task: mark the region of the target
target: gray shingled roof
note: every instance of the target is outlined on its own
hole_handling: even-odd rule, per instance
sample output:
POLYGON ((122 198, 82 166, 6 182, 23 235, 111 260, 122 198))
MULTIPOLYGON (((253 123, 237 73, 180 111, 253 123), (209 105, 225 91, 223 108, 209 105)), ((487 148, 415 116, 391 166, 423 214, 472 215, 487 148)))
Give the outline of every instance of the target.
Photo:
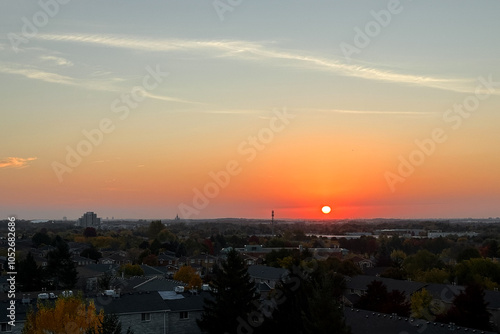
POLYGON ((382 282, 387 288, 389 292, 393 290, 398 290, 402 292, 406 295, 410 295, 426 286, 426 283, 415 282, 411 281, 398 280, 386 278, 370 276, 362 275, 353 277, 347 281, 346 286, 349 289, 362 290, 362 291, 366 290, 368 285, 374 280, 382 282))
POLYGON ((144 276, 149 276, 166 275, 167 273, 167 268, 162 266, 152 267, 154 266, 145 265, 141 265, 141 269, 142 268, 144 272, 144 276))
POLYGON ((281 268, 276 268, 263 265, 253 265, 248 267, 248 271, 249 275, 253 278, 257 278, 269 280, 280 280, 280 279, 288 274, 288 270, 281 268))
POLYGON ((155 277, 155 278, 149 280, 135 287, 135 290, 142 291, 173 291, 176 286, 186 286, 186 284, 182 282, 169 279, 167 279, 155 277))
POLYGON ((478 330, 468 329, 458 326, 452 327, 451 325, 425 321, 426 320, 413 319, 405 317, 393 316, 370 311, 346 308, 344 312, 347 325, 351 327, 352 334, 399 334, 403 333, 412 334, 426 334, 473 333, 496 334, 492 332, 478 330))
POLYGON ((122 294, 119 298, 105 297, 99 297, 95 298, 95 304, 98 309, 104 309, 105 313, 113 313, 117 314, 128 313, 151 313, 167 311, 189 311, 202 310, 203 308, 204 298, 209 296, 209 294, 204 292, 199 294, 193 295, 190 293, 183 293, 184 298, 176 300, 163 300, 163 299, 158 292, 148 292, 136 293, 122 294))
POLYGON ((156 292, 145 293, 145 292, 137 293, 123 294, 118 298, 114 298, 107 296, 96 297, 94 300, 96 306, 98 310, 103 309, 105 313, 113 314, 130 313, 148 313, 165 311, 169 308, 165 303, 160 295, 156 292))

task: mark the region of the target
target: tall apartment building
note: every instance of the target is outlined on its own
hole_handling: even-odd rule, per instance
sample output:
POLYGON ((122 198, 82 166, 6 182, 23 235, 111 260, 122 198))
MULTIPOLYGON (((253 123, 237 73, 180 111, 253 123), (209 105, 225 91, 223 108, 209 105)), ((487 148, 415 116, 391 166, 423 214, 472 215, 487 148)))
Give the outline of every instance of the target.
POLYGON ((96 217, 98 216, 93 212, 86 212, 78 221, 78 225, 82 227, 89 227, 100 228, 101 219, 96 217))

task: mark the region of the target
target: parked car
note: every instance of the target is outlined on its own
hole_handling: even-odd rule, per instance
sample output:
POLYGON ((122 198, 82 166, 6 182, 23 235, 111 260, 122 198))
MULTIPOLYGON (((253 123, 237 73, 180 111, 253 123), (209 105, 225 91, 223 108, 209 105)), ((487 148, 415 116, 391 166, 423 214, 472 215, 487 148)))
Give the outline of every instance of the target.
POLYGON ((49 294, 47 293, 39 293, 38 295, 38 299, 46 300, 49 299, 49 294))

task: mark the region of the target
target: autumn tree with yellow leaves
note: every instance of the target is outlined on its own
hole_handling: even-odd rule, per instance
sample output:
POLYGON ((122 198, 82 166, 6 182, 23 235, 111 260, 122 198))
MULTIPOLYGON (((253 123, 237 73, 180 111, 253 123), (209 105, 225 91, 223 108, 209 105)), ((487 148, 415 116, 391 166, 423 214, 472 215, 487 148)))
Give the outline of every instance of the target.
POLYGON ((57 333, 78 334, 90 331, 98 332, 100 326, 104 319, 104 311, 97 312, 95 305, 92 301, 87 304, 81 297, 61 297, 54 303, 49 301, 43 302, 39 301, 37 305, 37 311, 31 310, 27 316, 26 322, 23 331, 24 334, 38 334, 57 333))
POLYGON ((180 281, 185 283, 188 284, 187 289, 197 288, 199 289, 202 285, 202 281, 200 277, 196 272, 195 269, 190 266, 182 266, 177 272, 174 276, 174 280, 180 281))

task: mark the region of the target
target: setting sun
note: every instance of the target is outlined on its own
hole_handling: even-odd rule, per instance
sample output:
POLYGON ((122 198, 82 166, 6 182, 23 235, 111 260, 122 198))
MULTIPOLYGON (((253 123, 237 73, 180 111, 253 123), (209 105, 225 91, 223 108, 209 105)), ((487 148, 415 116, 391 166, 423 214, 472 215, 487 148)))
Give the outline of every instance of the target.
POLYGON ((323 206, 322 209, 321 209, 324 214, 329 214, 331 211, 331 207, 329 206, 323 206))

